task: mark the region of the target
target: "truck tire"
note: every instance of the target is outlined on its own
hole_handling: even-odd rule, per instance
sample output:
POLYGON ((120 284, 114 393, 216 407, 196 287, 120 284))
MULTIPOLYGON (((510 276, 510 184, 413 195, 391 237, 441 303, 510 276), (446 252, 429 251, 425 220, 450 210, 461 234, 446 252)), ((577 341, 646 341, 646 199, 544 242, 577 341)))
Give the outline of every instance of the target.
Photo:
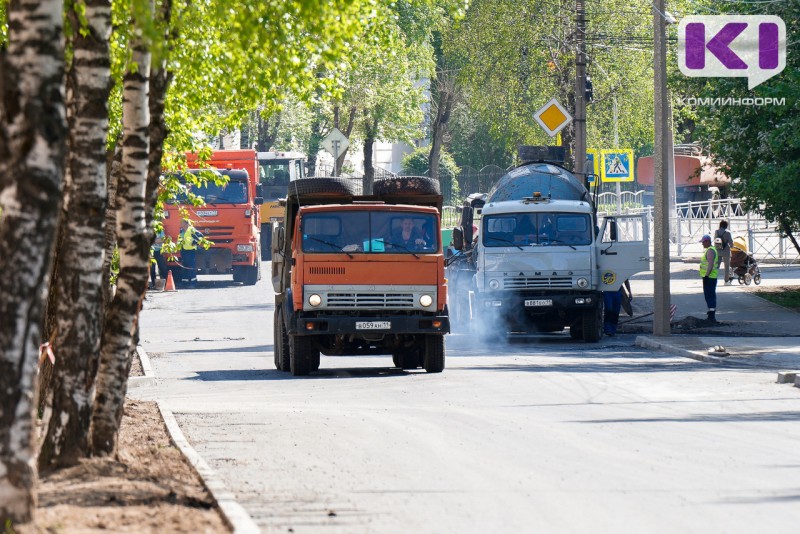
POLYGON ((289 339, 283 317, 283 312, 279 309, 274 312, 274 345, 275 365, 278 370, 283 371, 289 371, 290 365, 289 339))
POLYGON ((270 224, 262 224, 261 229, 260 237, 261 257, 262 261, 271 261, 272 253, 271 249, 272 235, 272 228, 270 224))
POLYGON ((396 351, 392 355, 392 359, 395 366, 396 367, 406 370, 411 369, 415 369, 421 367, 423 363, 419 349, 404 349, 396 351))
POLYGON ((574 323, 570 326, 569 332, 570 336, 573 340, 581 340, 583 336, 582 321, 583 320, 579 320, 574 323))
POLYGON ((293 376, 306 376, 312 371, 319 367, 319 362, 320 358, 318 349, 316 349, 312 338, 308 336, 290 336, 289 342, 290 350, 290 369, 293 376))
POLYGON ((601 339, 603 326, 602 319, 603 310, 601 305, 596 309, 584 311, 582 315, 582 336, 584 341, 593 343, 597 342, 601 339))
POLYGON ((378 180, 373 183, 373 192, 377 195, 388 195, 400 193, 405 194, 440 194, 440 188, 438 180, 422 176, 400 176, 400 177, 378 180))
POLYGON ((289 185, 287 198, 301 198, 305 195, 317 195, 321 194, 335 196, 352 196, 356 193, 354 183, 349 179, 334 177, 314 177, 312 178, 304 178, 292 181, 289 185))
POLYGON ((252 266, 243 267, 242 281, 244 285, 251 286, 256 284, 259 278, 259 268, 260 260, 257 260, 256 265, 252 266))
POLYGON ((443 335, 432 334, 428 334, 425 338, 423 365, 427 373, 438 373, 442 372, 445 366, 445 341, 443 335))

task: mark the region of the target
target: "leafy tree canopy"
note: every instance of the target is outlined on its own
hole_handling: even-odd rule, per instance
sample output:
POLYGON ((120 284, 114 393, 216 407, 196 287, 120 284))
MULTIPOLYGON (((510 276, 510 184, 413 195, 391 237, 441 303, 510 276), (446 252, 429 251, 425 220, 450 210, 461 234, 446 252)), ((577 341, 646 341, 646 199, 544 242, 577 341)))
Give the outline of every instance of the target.
POLYGON ((715 10, 747 14, 768 14, 780 16, 787 25, 787 55, 785 71, 748 91, 746 78, 699 78, 685 81, 680 89, 684 96, 703 98, 763 98, 784 99, 781 105, 733 105, 699 106, 682 112, 696 120, 697 128, 693 133, 694 139, 707 147, 718 167, 732 180, 734 190, 741 195, 747 208, 760 212, 770 220, 778 222, 781 230, 795 235, 800 229, 800 104, 797 89, 800 83, 800 25, 800 5, 796 2, 772 2, 767 4, 759 3, 714 4, 715 10))

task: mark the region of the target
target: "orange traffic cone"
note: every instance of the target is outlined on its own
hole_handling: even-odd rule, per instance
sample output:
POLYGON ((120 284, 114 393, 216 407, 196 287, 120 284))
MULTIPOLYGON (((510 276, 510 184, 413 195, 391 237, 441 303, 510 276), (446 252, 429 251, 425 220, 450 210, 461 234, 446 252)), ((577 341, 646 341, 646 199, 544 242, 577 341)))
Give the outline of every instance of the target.
POLYGON ((173 291, 177 291, 173 278, 172 271, 173 270, 169 270, 166 282, 164 289, 165 292, 173 291))

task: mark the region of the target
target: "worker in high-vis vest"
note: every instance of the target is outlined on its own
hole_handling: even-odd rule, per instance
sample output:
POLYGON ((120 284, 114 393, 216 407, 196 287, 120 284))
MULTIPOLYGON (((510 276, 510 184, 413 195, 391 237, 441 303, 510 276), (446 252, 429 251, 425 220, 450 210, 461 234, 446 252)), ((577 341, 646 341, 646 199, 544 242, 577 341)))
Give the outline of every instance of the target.
POLYGON ((719 260, 717 247, 712 246, 712 241, 710 235, 704 235, 700 241, 705 249, 700 261, 699 273, 702 279, 704 296, 708 309, 707 316, 707 320, 712 323, 716 322, 715 314, 716 310, 716 292, 719 260))
POLYGON ((181 229, 178 241, 178 245, 180 249, 181 261, 184 271, 184 276, 188 279, 189 287, 196 287, 197 281, 196 256, 197 247, 202 234, 196 230, 190 222, 186 220, 181 220, 181 229))

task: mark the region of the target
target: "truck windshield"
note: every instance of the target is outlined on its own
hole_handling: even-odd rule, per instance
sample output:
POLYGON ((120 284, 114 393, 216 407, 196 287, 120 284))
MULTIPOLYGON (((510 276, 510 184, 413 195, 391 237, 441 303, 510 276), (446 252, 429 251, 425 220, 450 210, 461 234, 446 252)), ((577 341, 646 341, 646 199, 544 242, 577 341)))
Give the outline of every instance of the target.
POLYGON ((483 220, 482 242, 485 247, 495 247, 537 245, 591 245, 591 223, 589 215, 565 213, 512 213, 499 215, 484 215, 483 220))
POLYGON ((247 183, 239 181, 230 181, 226 184, 218 185, 212 182, 208 182, 204 185, 200 186, 181 182, 181 191, 172 203, 179 204, 188 204, 187 193, 189 190, 195 195, 202 197, 207 204, 240 204, 247 203, 248 199, 247 192, 247 183))
POLYGON ((304 216, 302 222, 302 246, 304 252, 338 253, 343 252, 353 253, 404 254, 433 253, 439 251, 438 225, 435 215, 426 213, 391 211, 334 211, 309 214, 304 216))

